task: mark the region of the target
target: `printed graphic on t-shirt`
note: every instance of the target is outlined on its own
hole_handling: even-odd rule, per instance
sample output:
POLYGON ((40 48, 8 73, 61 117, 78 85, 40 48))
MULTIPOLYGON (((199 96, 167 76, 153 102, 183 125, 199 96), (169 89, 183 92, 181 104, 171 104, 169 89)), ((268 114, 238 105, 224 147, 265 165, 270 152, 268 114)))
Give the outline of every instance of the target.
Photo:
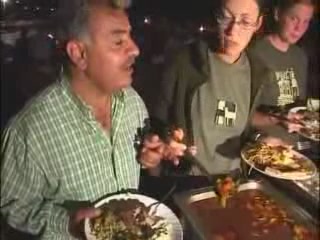
POLYGON ((217 109, 216 113, 215 120, 216 125, 231 127, 235 125, 236 116, 237 108, 236 104, 230 101, 220 100, 218 100, 217 109))
POLYGON ((279 89, 279 94, 277 102, 278 105, 284 105, 289 104, 294 102, 299 93, 298 85, 293 68, 288 68, 287 70, 283 71, 279 71, 275 72, 275 75, 276 79, 279 89))

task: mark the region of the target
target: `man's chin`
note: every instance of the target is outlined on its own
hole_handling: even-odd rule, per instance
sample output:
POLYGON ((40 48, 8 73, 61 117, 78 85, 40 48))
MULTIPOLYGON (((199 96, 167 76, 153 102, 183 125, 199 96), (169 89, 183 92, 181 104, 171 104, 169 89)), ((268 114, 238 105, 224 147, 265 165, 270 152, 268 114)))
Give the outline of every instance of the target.
POLYGON ((119 85, 117 87, 119 90, 125 88, 129 87, 132 83, 133 79, 132 81, 132 77, 129 78, 125 79, 123 79, 120 83, 119 81, 119 85))
POLYGON ((297 43, 300 39, 298 38, 299 39, 295 38, 297 39, 291 39, 287 42, 290 42, 288 43, 292 45, 297 43))
POLYGON ((299 38, 295 38, 287 36, 288 37, 284 38, 285 42, 286 42, 291 45, 295 44, 301 39, 299 38))
POLYGON ((221 49, 221 52, 227 55, 233 56, 238 55, 239 55, 239 49, 237 48, 232 47, 229 47, 221 49))

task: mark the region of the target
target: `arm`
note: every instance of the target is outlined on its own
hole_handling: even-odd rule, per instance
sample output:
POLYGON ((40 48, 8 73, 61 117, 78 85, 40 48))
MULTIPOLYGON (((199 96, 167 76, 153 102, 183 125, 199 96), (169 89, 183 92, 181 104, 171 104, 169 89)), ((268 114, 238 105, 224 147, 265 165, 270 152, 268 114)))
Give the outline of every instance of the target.
POLYGON ((279 123, 280 121, 276 118, 269 115, 269 114, 257 111, 254 111, 254 112, 251 119, 251 125, 256 128, 260 128, 262 127, 274 125, 279 123))
POLYGON ((56 236, 60 234, 68 235, 68 226, 69 216, 65 209, 57 205, 58 203, 53 199, 45 198, 44 193, 51 189, 48 178, 40 167, 36 163, 37 158, 41 155, 41 151, 37 156, 32 145, 28 143, 27 135, 21 136, 17 134, 14 130, 9 130, 4 137, 1 148, 1 212, 10 226, 22 231, 37 235, 41 234, 43 238, 50 238, 50 233, 56 236))

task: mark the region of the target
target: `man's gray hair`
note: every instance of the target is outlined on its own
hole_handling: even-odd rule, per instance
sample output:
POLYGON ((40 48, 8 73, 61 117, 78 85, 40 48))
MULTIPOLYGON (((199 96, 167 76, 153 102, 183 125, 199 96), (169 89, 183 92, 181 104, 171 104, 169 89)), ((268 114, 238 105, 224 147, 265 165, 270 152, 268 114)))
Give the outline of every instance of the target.
POLYGON ((126 7, 123 0, 60 0, 59 6, 56 23, 58 28, 57 31, 58 39, 62 42, 66 42, 72 39, 79 39, 85 37, 87 30, 90 8, 97 6, 99 7, 104 6, 108 8, 115 9, 123 9, 126 7))

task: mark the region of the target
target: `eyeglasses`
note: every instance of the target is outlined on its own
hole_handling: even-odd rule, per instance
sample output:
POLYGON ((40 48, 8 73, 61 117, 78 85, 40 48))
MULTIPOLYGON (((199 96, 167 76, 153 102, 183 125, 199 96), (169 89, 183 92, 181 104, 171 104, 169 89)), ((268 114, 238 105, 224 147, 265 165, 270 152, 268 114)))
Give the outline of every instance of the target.
POLYGON ((248 30, 255 28, 258 24, 258 20, 254 22, 251 22, 245 19, 242 19, 236 20, 235 17, 231 17, 223 15, 217 15, 217 20, 218 24, 222 26, 224 28, 228 27, 232 24, 237 24, 241 29, 248 30))

